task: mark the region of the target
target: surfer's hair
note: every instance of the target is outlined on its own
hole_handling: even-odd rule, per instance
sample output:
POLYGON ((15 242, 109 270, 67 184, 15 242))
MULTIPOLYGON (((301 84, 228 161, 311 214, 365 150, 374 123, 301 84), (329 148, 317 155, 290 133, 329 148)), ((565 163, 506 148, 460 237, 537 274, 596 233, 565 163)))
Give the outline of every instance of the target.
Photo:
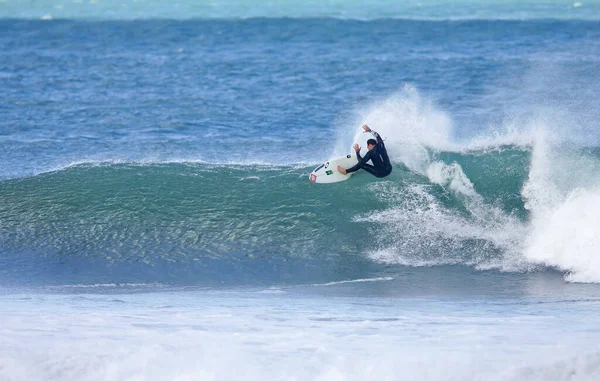
POLYGON ((374 139, 368 139, 367 141, 367 145, 377 145, 377 141, 374 139))

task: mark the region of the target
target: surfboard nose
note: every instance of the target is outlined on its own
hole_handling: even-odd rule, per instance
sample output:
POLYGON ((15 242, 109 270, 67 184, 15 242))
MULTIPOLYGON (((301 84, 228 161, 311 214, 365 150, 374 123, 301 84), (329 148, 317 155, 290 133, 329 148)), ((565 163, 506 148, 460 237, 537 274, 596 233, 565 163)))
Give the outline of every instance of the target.
POLYGON ((350 174, 343 174, 338 169, 338 165, 344 168, 348 168, 353 166, 357 163, 357 159, 349 154, 344 156, 333 158, 315 168, 309 176, 309 180, 314 183, 334 183, 346 180, 352 175, 350 174))

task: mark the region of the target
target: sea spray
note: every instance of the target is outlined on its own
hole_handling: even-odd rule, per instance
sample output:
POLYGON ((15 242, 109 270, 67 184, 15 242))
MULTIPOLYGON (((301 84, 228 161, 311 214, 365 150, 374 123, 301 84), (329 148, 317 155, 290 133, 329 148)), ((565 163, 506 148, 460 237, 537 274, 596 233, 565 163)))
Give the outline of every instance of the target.
POLYGON ((526 240, 527 244, 524 254, 528 260, 548 266, 554 266, 567 272, 566 280, 578 282, 600 282, 600 262, 599 258, 600 238, 598 234, 600 230, 600 161, 598 157, 569 149, 542 140, 534 147, 530 175, 523 189, 523 195, 526 201, 525 205, 531 212, 531 231, 526 240))
MULTIPOLYGON (((487 156, 486 151, 470 151, 452 140, 453 122, 450 117, 436 106, 434 102, 423 97, 414 87, 407 85, 402 90, 359 111, 356 125, 366 123, 384 137, 389 154, 393 161, 401 164, 415 174, 418 182, 400 188, 396 185, 382 186, 373 185, 369 188, 382 201, 387 200, 392 207, 384 211, 377 211, 357 218, 356 221, 368 221, 383 226, 373 229, 373 233, 378 239, 378 248, 368 251, 371 258, 384 263, 398 263, 406 265, 429 265, 455 263, 469 264, 486 268, 497 267, 513 270, 526 267, 523 260, 519 255, 523 228, 523 221, 502 208, 498 198, 489 203, 481 196, 458 162, 473 154, 483 159, 487 156)), ((359 142, 366 139, 359 131, 354 136, 354 140, 359 142)), ((494 145, 488 138, 487 149, 494 145)), ((494 168, 503 173, 504 168, 494 168)))
MULTIPOLYGON (((366 123, 386 138, 386 145, 393 160, 411 171, 423 183, 406 186, 369 187, 382 200, 388 200, 391 208, 366 214, 354 220, 376 223, 379 227, 372 230, 378 238, 378 247, 369 251, 371 258, 380 262, 410 265, 461 263, 483 268, 500 268, 511 271, 530 270, 539 265, 556 267, 567 272, 569 281, 600 281, 600 265, 594 260, 597 241, 591 232, 600 230, 596 195, 600 186, 600 162, 597 150, 576 144, 582 131, 581 116, 574 117, 575 131, 568 135, 569 110, 556 105, 556 97, 543 98, 537 86, 534 94, 527 90, 522 97, 539 100, 531 105, 521 105, 516 117, 470 140, 458 142, 452 140, 454 121, 431 101, 425 99, 412 86, 405 86, 402 90, 359 111, 355 126, 366 123), (523 157, 519 152, 532 153, 524 166, 519 167, 523 157), (508 207, 507 199, 520 200, 508 207), (511 162, 511 153, 518 153, 513 156, 518 162, 511 162), (495 159, 494 165, 490 168, 490 157, 495 159), (549 102, 554 108, 544 107, 549 102)), ((359 129, 349 129, 358 143, 365 140, 359 129)), ((350 134, 337 142, 346 142, 350 134)))
POLYGON ((430 160, 430 150, 447 150, 454 145, 451 143, 452 121, 448 115, 434 106, 433 102, 422 96, 414 86, 406 85, 399 91, 388 97, 378 100, 356 111, 356 116, 353 121, 342 126, 343 133, 338 133, 340 137, 336 143, 335 154, 342 154, 348 151, 353 143, 358 143, 366 151, 366 141, 373 136, 364 132, 361 126, 366 123, 383 138, 392 162, 403 164, 413 171, 424 173, 430 160))

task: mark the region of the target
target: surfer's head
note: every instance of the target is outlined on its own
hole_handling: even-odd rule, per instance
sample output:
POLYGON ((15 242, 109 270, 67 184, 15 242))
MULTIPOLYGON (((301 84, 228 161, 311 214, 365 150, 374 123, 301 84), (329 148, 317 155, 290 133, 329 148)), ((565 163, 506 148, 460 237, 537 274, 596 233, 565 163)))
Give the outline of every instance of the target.
POLYGON ((367 147, 369 151, 373 149, 377 145, 377 141, 374 139, 369 139, 367 142, 367 147))

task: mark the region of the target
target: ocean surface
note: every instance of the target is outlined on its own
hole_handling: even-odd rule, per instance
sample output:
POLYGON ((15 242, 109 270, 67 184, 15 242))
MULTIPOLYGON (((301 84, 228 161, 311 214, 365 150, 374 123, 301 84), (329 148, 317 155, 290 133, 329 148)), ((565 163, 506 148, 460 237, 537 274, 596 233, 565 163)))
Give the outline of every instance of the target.
POLYGON ((600 1, 354 1, 226 1, 0 0, 0 380, 25 380, 515 380, 600 380, 600 1), (349 153, 355 141, 365 147, 364 122, 382 135, 393 163, 393 174, 381 180, 360 172, 347 181, 326 185, 310 183, 308 173, 329 157, 349 153))

